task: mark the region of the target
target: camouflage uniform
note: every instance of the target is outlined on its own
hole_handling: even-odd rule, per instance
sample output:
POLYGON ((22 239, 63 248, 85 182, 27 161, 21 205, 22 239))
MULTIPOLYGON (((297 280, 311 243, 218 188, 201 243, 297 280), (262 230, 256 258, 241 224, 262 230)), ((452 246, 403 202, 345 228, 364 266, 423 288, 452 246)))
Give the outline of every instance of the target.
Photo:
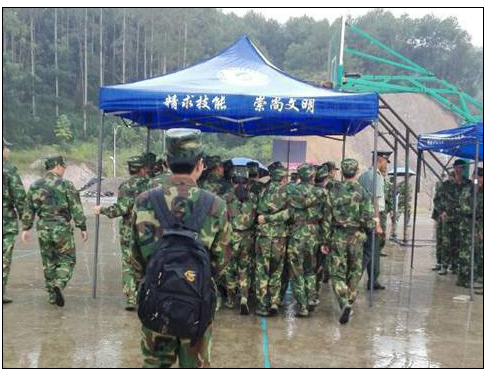
POLYGON ((27 231, 32 228, 36 213, 39 218, 36 228, 38 236, 43 265, 46 288, 50 296, 50 302, 54 301, 54 288, 64 289, 73 274, 76 261, 75 245, 73 233, 73 228, 70 223, 72 218, 76 227, 82 231, 86 231, 86 221, 78 192, 70 181, 63 179, 51 171, 57 164, 66 166, 62 157, 47 158, 45 164, 47 172, 45 176, 32 184, 27 194, 26 204, 22 218, 23 230, 27 231))
POLYGON ((432 269, 441 269, 442 264, 444 255, 447 255, 449 247, 449 243, 447 234, 446 225, 445 221, 441 220, 439 217, 443 210, 443 205, 445 182, 437 182, 436 185, 434 198, 433 203, 433 209, 431 217, 433 219, 436 221, 436 260, 437 266, 432 269))
MULTIPOLYGON (((166 334, 157 333, 142 326, 142 336, 141 347, 144 358, 144 367, 153 368, 169 367, 175 363, 178 357, 180 367, 185 368, 206 367, 210 366, 211 332, 211 325, 206 331, 203 337, 192 347, 189 339, 182 339, 166 334)), ((133 235, 132 258, 136 277, 139 281, 144 275, 148 258, 156 248, 156 241, 162 236, 162 229, 146 192, 137 197, 133 213, 132 227, 133 235)), ((222 275, 229 258, 229 248, 232 231, 227 215, 227 209, 224 201, 216 196, 208 216, 205 219, 199 238, 208 249, 212 265, 212 272, 215 280, 222 275)), ((173 175, 170 179, 170 184, 162 186, 167 204, 173 214, 184 219, 192 212, 193 204, 200 198, 201 190, 197 186, 193 179, 186 175, 173 175)), ((167 137, 168 161, 171 167, 172 162, 182 162, 193 163, 202 157, 201 134, 199 130, 177 129, 167 130, 167 137)))
POLYGON ((219 175, 215 173, 214 168, 219 166, 222 164, 220 156, 210 156, 206 158, 206 164, 209 172, 204 180, 198 183, 199 187, 217 195, 222 195, 223 189, 223 180, 219 175))
POLYGON ((403 179, 398 185, 398 201, 397 222, 399 217, 403 215, 406 209, 407 217, 407 223, 409 222, 411 213, 412 188, 410 184, 406 187, 406 183, 403 179), (405 193, 407 200, 407 204, 405 207, 405 193))
POLYGON ((256 283, 257 313, 263 315, 267 314, 268 303, 273 310, 273 313, 277 309, 280 299, 281 277, 283 269, 288 230, 287 223, 290 217, 288 206, 288 187, 280 182, 286 177, 286 171, 282 166, 271 170, 271 181, 263 190, 258 202, 257 215, 263 215, 265 219, 265 223, 256 225, 256 232, 257 236, 256 243, 256 283))
MULTIPOLYGON (((132 233, 131 228, 131 216, 135 200, 139 194, 147 190, 148 178, 143 176, 134 175, 119 185, 117 201, 114 205, 107 207, 102 207, 100 213, 110 218, 123 217, 119 223, 119 229, 122 265, 122 273, 123 291, 127 298, 127 305, 130 307, 136 304, 136 298, 137 284, 132 266, 130 261, 132 233)), ((136 172, 147 165, 146 161, 143 156, 135 156, 128 159, 128 165, 131 172, 136 172)))
MULTIPOLYGON (((350 179, 334 186, 330 191, 330 200, 331 204, 333 233, 330 237, 328 244, 331 250, 331 263, 330 272, 333 291, 336 295, 341 309, 351 306, 357 296, 357 287, 362 275, 362 255, 363 247, 366 237, 365 231, 374 229, 373 210, 370 198, 361 185, 356 180, 350 179)), ((342 171, 345 176, 355 176, 359 164, 353 159, 345 159, 341 165, 342 171)))
MULTIPOLYGON (((321 284, 323 282, 327 283, 329 279, 329 256, 322 253, 321 249, 317 250, 316 275, 316 288, 317 300, 320 294, 321 284)), ((328 197, 328 191, 326 188, 325 184, 327 181, 328 172, 328 168, 325 163, 317 168, 315 179, 315 186, 324 190, 324 196, 330 205, 328 197)), ((321 236, 320 240, 325 243, 326 239, 324 232, 321 232, 321 236)), ((329 227, 329 236, 331 233, 331 227, 329 227)))
MULTIPOLYGON (((301 180, 299 184, 295 186, 290 197, 290 202, 293 218, 293 224, 290 230, 290 237, 288 247, 288 256, 290 263, 290 269, 292 281, 292 290, 298 305, 299 311, 301 316, 305 316, 307 308, 315 306, 317 297, 316 292, 316 265, 317 252, 322 244, 324 236, 329 235, 328 224, 323 223, 323 227, 327 227, 325 231, 320 232, 320 226, 323 216, 323 204, 329 202, 326 198, 326 194, 322 188, 318 188, 312 183, 315 171, 312 165, 306 164, 302 164, 297 170, 301 180)), ((324 219, 328 221, 330 214, 324 219)))
MULTIPOLYGON (((11 266, 15 237, 18 233, 18 217, 21 217, 24 209, 26 194, 17 169, 12 163, 5 161, 2 164, 2 240, 3 262, 2 266, 3 272, 2 281, 4 293, 7 284, 11 266)), ((3 140, 3 147, 8 147, 10 144, 3 140)))
MULTIPOLYGON (((231 241, 232 253, 232 257, 226 269, 227 305, 229 308, 233 308, 233 299, 236 293, 237 288, 239 288, 242 306, 247 305, 247 301, 249 296, 250 279, 253 277, 251 261, 253 256, 254 246, 254 229, 256 217, 257 200, 257 196, 245 188, 245 194, 240 200, 235 190, 224 195, 232 227, 232 237, 231 241)), ((248 179, 247 170, 245 167, 235 167, 233 171, 233 179, 237 182, 237 178, 248 179)), ((245 313, 244 308, 241 312, 245 313)))
MULTIPOLYGON (((471 256, 472 230, 472 214, 473 192, 472 187, 464 189, 460 197, 460 212, 461 214, 459 223, 462 227, 460 230, 462 233, 459 255, 459 267, 457 285, 467 287, 470 280, 471 256)), ((475 241, 474 256, 474 280, 479 279, 482 281, 483 277, 483 218, 484 214, 483 207, 483 188, 481 185, 477 190, 476 207, 475 241)), ((479 169, 478 174, 483 176, 483 169, 479 169)))
POLYGON ((144 162, 148 170, 148 178, 152 179, 156 176, 157 172, 157 158, 156 154, 152 153, 153 152, 143 153, 144 161, 144 162))

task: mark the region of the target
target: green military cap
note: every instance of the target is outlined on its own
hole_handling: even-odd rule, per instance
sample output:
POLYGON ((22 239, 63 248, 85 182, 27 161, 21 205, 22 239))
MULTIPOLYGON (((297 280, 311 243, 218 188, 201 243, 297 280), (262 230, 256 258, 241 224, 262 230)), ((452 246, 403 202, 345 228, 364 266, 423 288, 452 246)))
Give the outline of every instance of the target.
POLYGON ((301 180, 302 179, 310 179, 313 175, 315 173, 315 169, 314 165, 306 163, 303 164, 302 164, 297 168, 297 172, 301 180))
POLYGON ((316 174, 316 178, 323 179, 327 177, 328 175, 328 166, 324 164, 321 164, 317 169, 316 174))
POLYGON ((58 155, 59 156, 55 156, 47 157, 44 162, 45 168, 46 170, 50 170, 53 169, 56 165, 60 165, 64 167, 66 167, 66 164, 64 159, 62 156, 58 155))
POLYGON ((283 166, 281 162, 277 161, 276 161, 272 163, 267 167, 270 173, 273 169, 280 167, 283 168, 283 166))
POLYGON ((453 165, 454 167, 457 166, 461 166, 463 167, 467 165, 467 162, 465 160, 461 159, 456 159, 453 165))
POLYGON ((355 175, 358 169, 358 163, 355 159, 349 158, 345 159, 341 162, 341 167, 342 173, 346 176, 350 177, 355 175))
POLYGON ((231 177, 233 178, 237 178, 248 179, 249 177, 249 171, 247 167, 245 166, 234 166, 231 172, 231 177))
POLYGON ((138 155, 130 157, 127 161, 128 166, 130 171, 133 172, 137 171, 142 168, 146 167, 148 158, 146 153, 141 155, 138 155))
POLYGON ((259 163, 252 161, 250 163, 249 161, 246 165, 249 171, 249 175, 252 176, 258 176, 259 174, 259 163))
POLYGON ((336 166, 335 162, 331 161, 327 161, 327 162, 322 165, 325 165, 326 166, 329 172, 335 169, 335 170, 339 170, 336 166))
POLYGON ((205 160, 206 166, 208 169, 212 169, 220 165, 222 165, 222 161, 220 156, 214 155, 216 156, 209 156, 205 157, 205 160))
POLYGON ((199 158, 203 156, 202 136, 200 130, 180 128, 166 130, 167 159, 169 163, 195 163, 199 158))
POLYGON ((9 147, 13 145, 9 142, 3 137, 3 147, 9 147))
POLYGON ((157 158, 156 154, 155 154, 151 152, 147 152, 149 153, 144 153, 146 165, 150 167, 156 164, 156 160, 157 158))
POLYGON ((270 169, 270 175, 272 180, 280 180, 287 176, 287 171, 283 166, 279 166, 270 169))

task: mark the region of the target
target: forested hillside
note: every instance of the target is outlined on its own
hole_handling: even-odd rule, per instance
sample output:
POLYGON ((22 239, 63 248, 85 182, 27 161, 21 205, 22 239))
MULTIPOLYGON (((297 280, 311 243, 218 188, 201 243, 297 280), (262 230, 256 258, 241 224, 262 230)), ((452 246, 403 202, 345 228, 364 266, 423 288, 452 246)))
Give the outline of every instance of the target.
MULTIPOLYGON (((82 143, 93 143, 98 133, 98 86, 136 81, 174 71, 216 54, 240 36, 246 34, 253 40, 273 64, 290 73, 307 80, 324 81, 328 54, 328 42, 332 28, 327 20, 318 21, 305 17, 291 19, 284 25, 251 12, 243 17, 223 13, 217 9, 151 9, 49 8, 23 9, 3 8, 3 134, 20 149, 55 144, 67 150, 82 143)), ((352 21, 363 30, 476 97, 482 99, 483 56, 481 48, 476 48, 471 44, 469 35, 460 27, 455 19, 441 20, 430 15, 418 20, 404 16, 397 18, 390 13, 378 9, 352 21)), ((263 158, 269 156, 271 147, 266 139, 247 140, 213 135, 207 137, 207 141, 216 152, 246 152, 250 155, 261 154, 263 158)), ((119 146, 124 149, 144 142, 144 131, 120 130, 119 146)), ((351 58, 346 66, 350 71, 378 73, 376 65, 351 58)), ((363 41, 347 40, 350 45, 368 51, 369 46, 363 41)), ((108 148, 113 137, 110 126, 105 136, 108 148)))

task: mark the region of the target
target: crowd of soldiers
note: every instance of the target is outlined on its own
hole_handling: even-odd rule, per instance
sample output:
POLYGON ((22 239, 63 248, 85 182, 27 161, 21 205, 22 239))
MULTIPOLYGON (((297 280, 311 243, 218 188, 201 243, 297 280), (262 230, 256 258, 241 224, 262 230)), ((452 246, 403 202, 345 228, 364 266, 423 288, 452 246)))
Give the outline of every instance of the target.
MULTIPOLYGON (((386 174, 390 152, 376 152, 377 169, 371 168, 358 176, 358 162, 352 158, 343 159, 339 169, 333 161, 317 166, 307 163, 301 164, 288 182, 288 170, 279 162, 271 163, 265 171, 258 162, 251 161, 244 165, 234 165, 231 160, 224 161, 218 156, 203 156, 200 131, 177 129, 168 131, 166 159, 158 159, 152 152, 130 157, 127 162, 130 178, 120 185, 116 203, 108 207, 94 206, 92 212, 112 218, 120 217, 120 242, 122 257, 122 278, 127 310, 136 310, 138 284, 144 276, 144 267, 162 230, 158 223, 146 191, 162 187, 168 205, 175 215, 184 215, 191 211, 191 201, 197 201, 198 190, 206 190, 218 196, 200 234, 211 255, 214 279, 219 293, 219 307, 235 308, 237 304, 241 315, 249 315, 251 307, 260 316, 278 315, 289 287, 296 302, 296 316, 308 317, 320 303, 321 284, 329 281, 341 309, 340 324, 346 324, 350 318, 363 272, 368 271, 367 289, 386 289, 379 281, 380 267, 380 253, 385 244, 387 217, 392 210, 391 185, 386 174), (335 174, 341 170, 342 182, 335 174)), ((88 239, 85 219, 78 192, 70 181, 63 179, 66 163, 61 155, 45 159, 46 174, 25 192, 16 168, 8 161, 9 143, 3 139, 3 304, 12 301, 5 296, 15 237, 19 233, 17 219, 22 220, 22 241, 29 241, 34 219, 38 215, 37 230, 49 302, 62 307, 65 301, 62 292, 72 275, 76 260, 72 221, 80 229, 83 241, 88 239)), ((469 180, 463 177, 464 161, 456 160, 452 177, 437 186, 433 216, 437 223, 437 269, 442 276, 450 270, 458 274, 458 285, 467 286, 469 266, 470 215, 473 195, 469 180)), ((483 274, 483 211, 478 208, 475 277, 481 281, 483 274)), ((142 350, 148 367, 152 365, 155 340, 161 336, 143 328, 142 350)), ((483 173, 481 168, 478 173, 478 206, 483 206, 483 173)), ((409 186, 403 185, 403 193, 409 193, 409 186)))

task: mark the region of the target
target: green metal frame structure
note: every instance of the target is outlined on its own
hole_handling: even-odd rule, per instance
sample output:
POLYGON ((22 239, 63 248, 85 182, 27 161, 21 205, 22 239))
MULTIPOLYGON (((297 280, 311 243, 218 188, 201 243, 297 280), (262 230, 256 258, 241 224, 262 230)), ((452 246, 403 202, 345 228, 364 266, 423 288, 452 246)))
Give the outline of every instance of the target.
MULTIPOLYGON (((341 42, 339 54, 339 58, 336 56, 329 60, 329 71, 335 88, 354 91, 374 91, 380 93, 395 93, 404 92, 421 93, 429 95, 447 109, 453 112, 465 122, 475 122, 483 119, 483 103, 457 88, 456 86, 443 79, 437 78, 434 73, 422 67, 386 45, 375 39, 354 25, 343 22, 341 30, 341 42), (344 70, 343 56, 345 53, 405 70, 413 75, 371 75, 347 74, 344 70), (397 59, 397 61, 377 56, 354 49, 346 47, 344 43, 345 27, 362 37, 397 59)), ((331 48, 328 55, 331 56, 331 48)))

